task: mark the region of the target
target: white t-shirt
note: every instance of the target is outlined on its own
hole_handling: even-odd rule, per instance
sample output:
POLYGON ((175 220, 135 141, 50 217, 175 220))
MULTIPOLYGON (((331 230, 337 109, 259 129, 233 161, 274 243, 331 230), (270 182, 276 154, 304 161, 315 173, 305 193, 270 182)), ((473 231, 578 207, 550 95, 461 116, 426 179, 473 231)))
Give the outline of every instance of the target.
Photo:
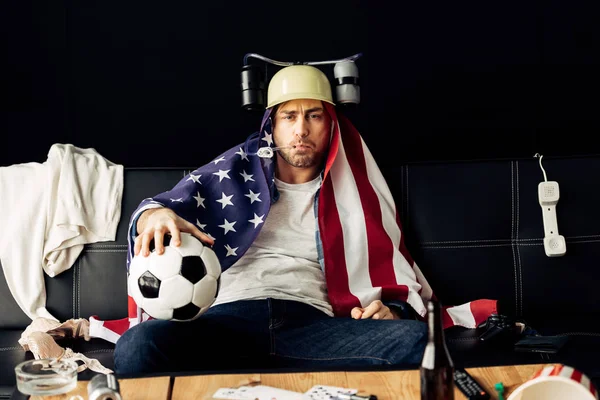
POLYGON ((300 184, 290 184, 274 179, 280 194, 278 201, 271 206, 269 213, 259 234, 249 249, 237 262, 221 275, 221 288, 214 305, 241 300, 251 300, 271 298, 297 301, 311 305, 333 317, 332 308, 328 299, 324 274, 319 265, 315 239, 316 225, 314 206, 315 194, 321 184, 320 176, 309 182, 300 184))

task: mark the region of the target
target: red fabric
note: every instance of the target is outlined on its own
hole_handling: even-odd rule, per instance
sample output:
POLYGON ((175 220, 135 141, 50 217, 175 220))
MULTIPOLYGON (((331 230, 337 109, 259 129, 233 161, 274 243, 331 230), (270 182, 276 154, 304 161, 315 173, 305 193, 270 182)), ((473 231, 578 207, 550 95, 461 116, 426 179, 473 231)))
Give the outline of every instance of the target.
MULTIPOLYGON (((399 218, 392 195, 384 178, 360 134, 344 115, 337 115, 332 105, 326 104, 327 111, 332 116, 334 125, 332 144, 327 160, 324 180, 319 197, 319 226, 325 262, 325 269, 329 298, 336 315, 349 315, 352 307, 365 307, 375 299, 388 300, 402 300, 408 302, 422 318, 426 315, 426 301, 436 297, 406 248, 399 218)), ((463 305, 443 306, 444 313, 443 322, 444 328, 458 325, 473 328, 486 320, 496 309, 496 300, 479 299, 463 305)))

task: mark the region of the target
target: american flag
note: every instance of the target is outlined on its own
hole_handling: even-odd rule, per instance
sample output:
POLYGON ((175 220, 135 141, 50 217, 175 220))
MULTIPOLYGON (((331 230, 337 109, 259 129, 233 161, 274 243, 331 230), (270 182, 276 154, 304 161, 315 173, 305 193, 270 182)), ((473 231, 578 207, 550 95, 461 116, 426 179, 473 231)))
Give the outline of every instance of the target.
MULTIPOLYGON (((330 303, 336 316, 349 316, 353 307, 365 307, 377 299, 384 301, 401 300, 409 303, 421 318, 426 317, 426 301, 436 297, 430 286, 406 248, 398 212, 392 195, 384 178, 361 135, 344 115, 336 113, 334 106, 324 103, 333 123, 332 136, 318 201, 318 227, 322 244, 325 276, 330 303)), ((274 163, 272 159, 258 157, 256 153, 260 147, 274 147, 268 110, 263 117, 260 130, 249 137, 246 142, 230 149, 203 166, 188 174, 170 190, 142 201, 131 217, 127 266, 132 259, 136 217, 146 209, 154 207, 168 207, 214 239, 213 249, 219 258, 223 272, 232 266, 249 248, 267 217, 272 202, 276 201, 277 191, 274 184, 274 163)), ((478 299, 464 304, 442 307, 444 328, 455 326, 475 328, 496 312, 497 300, 478 299)), ((115 321, 92 320, 90 332, 115 341, 125 329, 148 318, 129 296, 129 318, 115 321), (101 329, 111 331, 103 336, 101 329)))

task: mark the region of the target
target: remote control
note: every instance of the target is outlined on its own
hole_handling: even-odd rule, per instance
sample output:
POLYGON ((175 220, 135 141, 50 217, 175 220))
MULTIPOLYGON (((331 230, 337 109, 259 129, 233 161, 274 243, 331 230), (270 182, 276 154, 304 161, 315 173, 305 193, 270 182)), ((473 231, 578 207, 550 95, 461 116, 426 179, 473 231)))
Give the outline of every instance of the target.
POLYGON ((486 400, 490 399, 490 394, 486 392, 484 388, 463 368, 455 368, 454 375, 454 383, 465 396, 470 400, 486 400))

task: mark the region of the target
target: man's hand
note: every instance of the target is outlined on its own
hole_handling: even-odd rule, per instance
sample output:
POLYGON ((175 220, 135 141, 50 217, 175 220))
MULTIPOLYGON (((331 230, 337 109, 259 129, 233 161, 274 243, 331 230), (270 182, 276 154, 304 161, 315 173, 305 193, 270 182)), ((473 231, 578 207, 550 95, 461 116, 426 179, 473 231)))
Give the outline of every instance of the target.
POLYGON ((355 319, 365 319, 372 318, 370 319, 393 320, 397 320, 401 318, 398 315, 388 307, 383 304, 380 300, 374 300, 370 305, 365 308, 356 307, 351 310, 351 317, 355 319))
POLYGON ((179 216, 169 208, 147 209, 139 219, 137 229, 140 234, 135 238, 134 253, 136 256, 141 253, 143 256, 147 256, 151 253, 149 249, 151 240, 154 239, 155 249, 158 254, 162 254, 164 250, 163 236, 168 233, 171 235, 171 244, 178 247, 181 243, 180 232, 186 232, 191 234, 202 242, 212 246, 215 242, 209 236, 203 233, 194 225, 179 216))

